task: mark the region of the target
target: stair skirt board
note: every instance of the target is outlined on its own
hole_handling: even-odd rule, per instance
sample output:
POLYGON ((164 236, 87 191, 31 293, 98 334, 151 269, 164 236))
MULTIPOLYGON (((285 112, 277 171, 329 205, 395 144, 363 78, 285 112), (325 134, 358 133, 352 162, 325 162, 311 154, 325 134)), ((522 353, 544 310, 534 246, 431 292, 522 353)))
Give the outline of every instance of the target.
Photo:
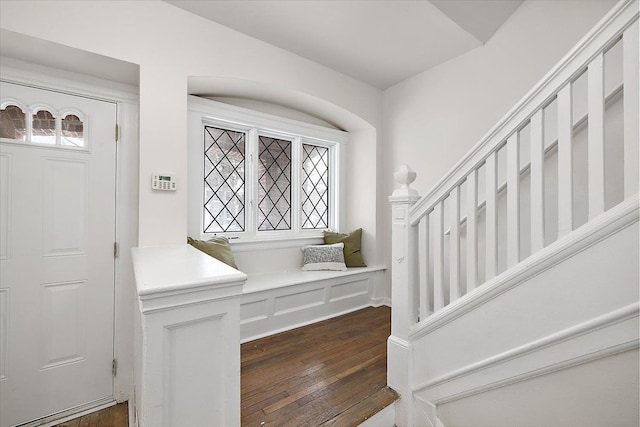
POLYGON ((508 351, 462 368, 414 388, 413 394, 419 399, 435 405, 443 404, 508 385, 603 358, 640 347, 640 338, 638 332, 638 322, 640 311, 640 303, 635 303, 628 306, 508 351))

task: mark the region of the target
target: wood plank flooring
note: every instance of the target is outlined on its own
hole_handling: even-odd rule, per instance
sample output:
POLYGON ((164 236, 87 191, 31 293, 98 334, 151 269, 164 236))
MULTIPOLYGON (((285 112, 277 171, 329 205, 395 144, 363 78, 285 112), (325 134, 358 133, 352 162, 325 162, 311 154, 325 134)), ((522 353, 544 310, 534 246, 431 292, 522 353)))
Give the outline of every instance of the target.
POLYGON ((365 309, 294 330, 250 342, 241 346, 241 358, 242 426, 356 426, 397 399, 397 394, 386 386, 386 341, 390 333, 390 307, 378 307, 365 309))
MULTIPOLYGON (((304 327, 250 342, 241 346, 241 360, 242 426, 330 426, 343 427, 356 426, 396 400, 398 395, 386 386, 386 341, 390 333, 390 309, 386 307, 365 309, 304 327)), ((128 427, 127 402, 58 425, 55 427, 128 427)))
POLYGON ((126 402, 124 402, 84 416, 56 425, 55 427, 128 427, 128 407, 126 402))

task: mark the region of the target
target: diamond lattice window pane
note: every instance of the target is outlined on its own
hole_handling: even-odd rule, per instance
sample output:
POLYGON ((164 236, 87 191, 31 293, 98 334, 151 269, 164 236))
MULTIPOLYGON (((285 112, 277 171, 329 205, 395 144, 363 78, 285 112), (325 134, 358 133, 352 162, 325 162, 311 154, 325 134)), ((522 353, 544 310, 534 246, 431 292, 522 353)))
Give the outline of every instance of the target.
POLYGON ((291 230, 291 141, 277 139, 263 136, 259 136, 258 148, 259 152, 258 173, 258 205, 257 218, 258 230, 262 231, 271 230, 291 230))
POLYGON ((329 224, 329 149, 327 148, 306 144, 303 144, 302 163, 302 228, 307 229, 327 228, 329 224))
POLYGON ((203 229, 204 233, 227 232, 240 232, 245 230, 245 133, 228 130, 209 126, 205 126, 204 157, 204 214, 203 229))

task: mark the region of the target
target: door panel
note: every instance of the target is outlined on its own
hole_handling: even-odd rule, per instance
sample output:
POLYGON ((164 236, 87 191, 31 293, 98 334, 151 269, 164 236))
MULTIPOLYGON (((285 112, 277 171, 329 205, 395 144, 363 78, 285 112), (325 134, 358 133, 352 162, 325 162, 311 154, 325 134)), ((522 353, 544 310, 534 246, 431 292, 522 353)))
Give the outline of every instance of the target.
MULTIPOLYGON (((111 366, 113 358, 114 272, 113 244, 115 237, 115 176, 116 146, 115 141, 116 105, 112 103, 2 82, 0 94, 3 104, 14 102, 25 111, 26 137, 24 142, 0 138, 0 335, 0 427, 28 422, 94 402, 102 402, 113 397, 111 366), (29 138, 29 129, 33 129, 34 139, 29 138), (52 114, 42 113, 43 106, 52 114)), ((2 118, 3 127, 8 125, 7 116, 2 118)))

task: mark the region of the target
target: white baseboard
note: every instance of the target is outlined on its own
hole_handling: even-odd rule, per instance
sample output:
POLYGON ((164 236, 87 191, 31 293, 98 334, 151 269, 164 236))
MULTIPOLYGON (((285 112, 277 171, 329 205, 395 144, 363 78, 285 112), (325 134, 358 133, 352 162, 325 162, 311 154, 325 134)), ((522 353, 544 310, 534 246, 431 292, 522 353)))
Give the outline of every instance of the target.
POLYGON ((384 297, 381 297, 377 298, 372 298, 371 301, 371 306, 374 307, 379 307, 384 306, 391 307, 391 298, 384 297))
POLYGON ((138 418, 136 415, 136 410, 137 410, 136 406, 135 391, 132 394, 133 398, 129 401, 128 406, 128 423, 129 427, 138 427, 138 418))

